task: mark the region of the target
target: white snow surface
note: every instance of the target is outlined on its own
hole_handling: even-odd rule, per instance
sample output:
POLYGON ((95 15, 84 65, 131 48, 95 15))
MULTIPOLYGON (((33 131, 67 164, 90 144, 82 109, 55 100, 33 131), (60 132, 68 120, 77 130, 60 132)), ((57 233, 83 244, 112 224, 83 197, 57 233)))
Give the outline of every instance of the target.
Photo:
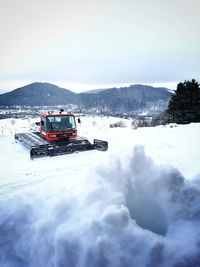
POLYGON ((10 119, 6 120, 0 120, 0 149, 1 153, 0 170, 0 267, 7 267, 110 267, 141 267, 145 266, 178 267, 200 266, 200 156, 200 124, 178 125, 174 124, 149 128, 131 129, 131 120, 124 120, 126 128, 109 128, 110 123, 117 122, 120 118, 102 117, 82 117, 81 123, 78 127, 79 135, 87 137, 91 141, 95 138, 109 141, 109 148, 107 152, 89 151, 54 157, 42 158, 33 160, 29 159, 29 151, 14 140, 15 132, 30 131, 33 127, 33 120, 10 119))

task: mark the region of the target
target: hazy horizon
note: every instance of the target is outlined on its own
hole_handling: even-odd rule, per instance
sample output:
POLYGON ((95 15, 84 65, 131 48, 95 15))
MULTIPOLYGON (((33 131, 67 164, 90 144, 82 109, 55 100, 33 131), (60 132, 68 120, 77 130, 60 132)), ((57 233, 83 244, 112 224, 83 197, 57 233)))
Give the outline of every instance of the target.
MULTIPOLYGON (((61 88, 67 89, 75 93, 79 93, 84 92, 95 90, 118 88, 124 87, 128 87, 132 85, 136 85, 138 84, 143 85, 152 86, 156 88, 159 87, 163 87, 171 90, 175 90, 177 84, 175 83, 158 83, 146 84, 138 83, 120 84, 102 85, 96 86, 96 87, 91 85, 89 86, 85 85, 79 88, 75 88, 73 84, 71 89, 69 86, 65 86, 65 84, 61 83, 56 83, 45 81, 47 82, 40 82, 43 83, 48 83, 53 84, 61 88)), ((0 94, 4 94, 5 93, 10 92, 16 89, 21 88, 30 84, 35 83, 36 82, 29 82, 27 83, 20 83, 18 84, 20 85, 15 88, 0 89, 0 94)))

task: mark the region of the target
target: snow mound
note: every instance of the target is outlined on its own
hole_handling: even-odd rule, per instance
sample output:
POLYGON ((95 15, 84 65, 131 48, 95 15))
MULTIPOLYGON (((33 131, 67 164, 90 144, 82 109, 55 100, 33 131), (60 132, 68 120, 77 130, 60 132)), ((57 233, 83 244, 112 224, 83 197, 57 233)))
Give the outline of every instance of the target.
POLYGON ((75 183, 72 176, 68 175, 67 183, 57 183, 52 187, 48 180, 25 191, 0 200, 0 267, 6 267, 76 267, 108 267, 158 266, 163 267, 174 266, 200 266, 199 252, 200 234, 199 224, 200 220, 200 183, 198 176, 194 182, 186 181, 182 174, 176 169, 169 166, 155 164, 153 160, 146 155, 143 146, 136 146, 126 165, 119 159, 111 161, 109 166, 104 165, 90 171, 87 175, 82 174, 80 179, 75 183))

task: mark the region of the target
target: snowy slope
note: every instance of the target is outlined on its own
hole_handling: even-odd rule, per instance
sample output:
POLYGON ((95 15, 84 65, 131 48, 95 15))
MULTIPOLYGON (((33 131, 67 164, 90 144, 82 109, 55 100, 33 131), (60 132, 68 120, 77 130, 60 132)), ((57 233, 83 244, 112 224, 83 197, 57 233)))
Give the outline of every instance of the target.
POLYGON ((0 120, 0 149, 1 153, 0 180, 0 263, 0 267, 37 266, 42 267, 87 266, 110 267, 141 266, 200 266, 199 253, 200 232, 199 228, 200 216, 200 141, 199 136, 200 124, 159 126, 154 128, 140 128, 136 130, 131 128, 131 121, 125 120, 127 128, 110 128, 109 124, 120 120, 116 118, 98 117, 83 117, 79 126, 79 134, 90 139, 97 138, 109 141, 109 148, 108 152, 90 151, 48 158, 30 160, 28 150, 13 141, 14 132, 27 131, 31 129, 32 120, 0 120))

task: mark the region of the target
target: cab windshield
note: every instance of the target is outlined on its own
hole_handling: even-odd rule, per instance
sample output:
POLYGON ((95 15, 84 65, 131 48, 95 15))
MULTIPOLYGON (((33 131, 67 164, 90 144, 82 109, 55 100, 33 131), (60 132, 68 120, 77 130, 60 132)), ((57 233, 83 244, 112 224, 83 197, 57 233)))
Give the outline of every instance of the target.
POLYGON ((54 131, 58 132, 67 130, 72 129, 76 129, 75 117, 73 116, 50 116, 48 117, 47 118, 47 127, 49 131, 54 131))

